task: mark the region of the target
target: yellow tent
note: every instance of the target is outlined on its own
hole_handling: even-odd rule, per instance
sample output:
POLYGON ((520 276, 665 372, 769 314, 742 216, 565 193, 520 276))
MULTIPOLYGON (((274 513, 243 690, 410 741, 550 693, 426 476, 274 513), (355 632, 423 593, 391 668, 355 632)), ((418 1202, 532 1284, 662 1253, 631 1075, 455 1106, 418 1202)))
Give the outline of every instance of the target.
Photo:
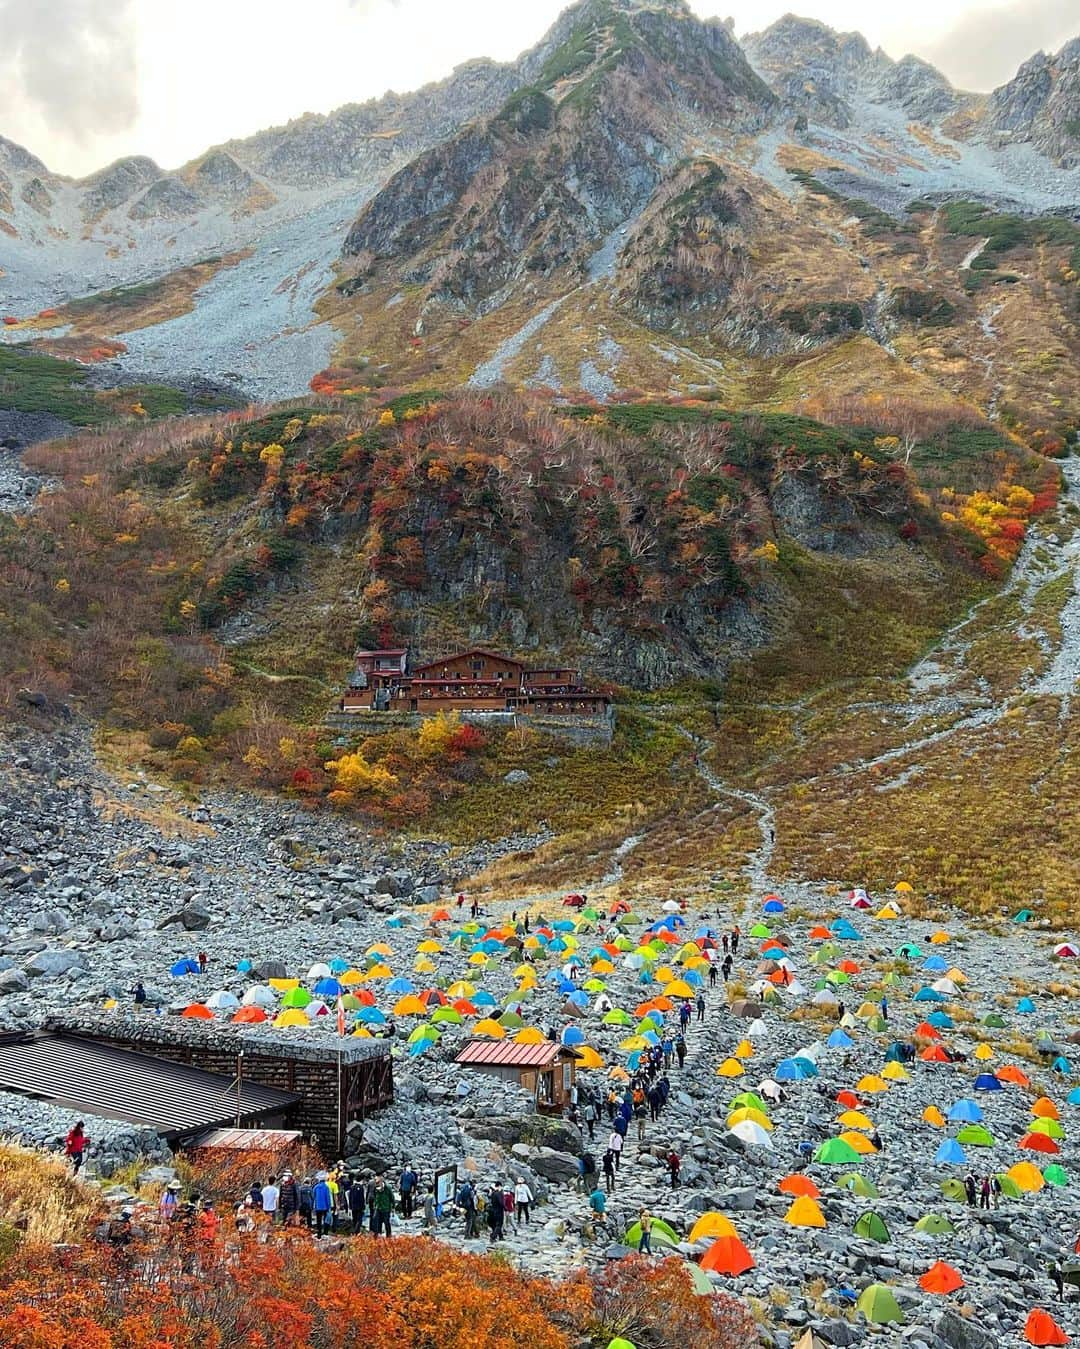
POLYGON ((629 1074, 625 1069, 617 1065, 610 1069, 608 1074, 610 1078, 621 1081, 629 1081, 629 1074))
POLYGON ((475 966, 486 965, 489 957, 482 951, 475 951, 468 958, 468 963, 475 966))
POLYGON ((935 1127, 940 1128, 945 1127, 946 1121, 944 1116, 937 1106, 931 1105, 926 1108, 922 1115, 923 1120, 935 1127))
POLYGON ((433 939, 428 939, 422 942, 416 947, 419 952, 430 954, 439 952, 443 949, 440 943, 433 939))
POLYGON ((352 986, 361 983, 364 975, 355 968, 350 968, 337 977, 340 983, 345 986, 352 986))
POLYGON ((901 894, 908 894, 913 893, 913 887, 908 881, 899 881, 894 888, 896 893, 901 894))
POLYGON ((362 1026, 357 1026, 352 1033, 354 1037, 361 1038, 374 1038, 369 1030, 362 1026))
POLYGON ((368 980, 387 978, 392 978, 392 970, 384 963, 381 962, 371 967, 366 976, 368 980))
POLYGON ((1022 1191, 1036 1192, 1042 1189, 1045 1184, 1044 1178, 1037 1168, 1031 1162, 1020 1162, 1011 1167, 1006 1173, 1022 1191))
POLYGON ((649 1043, 643 1036, 634 1034, 619 1043, 619 1049, 630 1052, 643 1050, 649 1047, 649 1043))
POLYGON ((862 1019, 866 1019, 878 1015, 880 1008, 876 1005, 869 1002, 863 1002, 859 1007, 855 1015, 862 1019))
POLYGON ((485 1018, 477 1023, 473 1029, 473 1036, 501 1039, 506 1036, 506 1029, 491 1018, 485 1018))
POLYGON ((994 1058, 994 1052, 990 1045, 985 1043, 981 1043, 974 1049, 974 1057, 981 1061, 986 1061, 994 1058))
POLYGON ((823 1228, 827 1226, 824 1215, 817 1201, 809 1197, 801 1196, 794 1200, 785 1214, 784 1221, 793 1226, 823 1228))
POLYGON ((717 1067, 716 1072, 719 1076, 730 1078, 741 1076, 745 1071, 742 1065, 735 1058, 729 1058, 717 1067))
POLYGON ((273 1022, 274 1028, 303 1027, 309 1027, 311 1023, 306 1015, 300 1008, 289 1008, 279 1013, 273 1022))
POLYGON ((910 1075, 904 1067, 898 1061, 891 1061, 882 1069, 881 1076, 883 1080, 897 1082, 910 1080, 910 1075))
POLYGON ((860 1079, 856 1086, 856 1090, 861 1093, 875 1094, 888 1090, 888 1084, 881 1076, 873 1075, 866 1075, 860 1079))
POLYGON ((738 1236, 737 1231, 733 1223, 724 1215, 715 1211, 707 1211, 701 1215, 692 1228, 687 1239, 692 1244, 703 1239, 715 1239, 722 1236, 738 1236))
POLYGON ((591 972, 598 974, 605 974, 613 972, 615 967, 611 961, 607 959, 596 959, 591 966, 591 972))
POLYGON ((693 990, 689 984, 682 980, 677 979, 669 983, 664 987, 663 992, 664 996, 671 998, 692 998, 694 994, 693 990))
POLYGON ((727 1119, 727 1125, 729 1129, 741 1122, 748 1121, 756 1124, 768 1132, 773 1131, 774 1125, 767 1115, 753 1107, 741 1107, 730 1114, 727 1119))
POLYGON ((655 972, 654 978, 657 982, 664 983, 672 981, 676 979, 675 973, 670 966, 665 964, 660 966, 655 972))
POLYGON ((543 1043, 546 1038, 541 1030, 535 1027, 526 1027, 518 1031, 513 1038, 515 1043, 526 1044, 534 1044, 543 1043))
POLYGON ((749 1040, 745 1039, 739 1043, 734 1052, 734 1057, 741 1059, 746 1059, 753 1056, 753 1046, 749 1040))
POLYGON ((280 992, 285 992, 299 986, 299 979, 295 978, 271 978, 267 981, 269 986, 280 992))
POLYGON ((471 997, 476 991, 476 986, 469 981, 459 980, 450 986, 447 992, 447 996, 452 999, 465 998, 471 997))
POLYGON ((944 977, 951 979, 954 983, 963 984, 967 982, 967 977, 958 967, 952 966, 944 977))
POLYGON ((434 964, 428 957, 421 955, 414 961, 413 968, 415 971, 425 973, 432 973, 436 968, 434 964))
POLYGON ((387 943, 383 942, 371 944, 364 954, 368 956, 373 955, 388 956, 393 954, 392 949, 387 943))
POLYGON ((874 1129, 872 1121, 862 1112, 855 1110, 847 1110, 838 1116, 837 1122, 849 1129, 857 1129, 869 1131, 874 1129))
POLYGON ((930 940, 932 944, 946 944, 951 940, 949 934, 944 931, 940 930, 931 935, 930 940))
POLYGON ((899 916, 898 911, 890 905, 885 905, 873 916, 880 920, 896 920, 899 916))
POLYGON ((858 1153, 865 1155, 875 1152, 873 1145, 864 1134, 853 1131, 844 1131, 838 1136, 858 1153))
POLYGON ((580 1069, 599 1069, 603 1067, 603 1059, 593 1047, 586 1045, 575 1046, 579 1055, 577 1066, 580 1069))
POLYGON ((422 1001, 414 994, 403 995, 395 1004, 392 1011, 395 1016, 427 1016, 427 1009, 422 1001))

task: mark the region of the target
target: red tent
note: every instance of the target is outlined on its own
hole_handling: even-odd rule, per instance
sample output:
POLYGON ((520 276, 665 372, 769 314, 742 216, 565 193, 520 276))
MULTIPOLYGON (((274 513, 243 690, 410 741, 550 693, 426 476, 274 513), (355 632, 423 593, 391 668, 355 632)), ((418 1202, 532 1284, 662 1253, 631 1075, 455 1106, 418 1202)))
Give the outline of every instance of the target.
POLYGON ((838 1103, 849 1109, 857 1109, 860 1104, 860 1100, 856 1093, 845 1089, 838 1093, 836 1099, 838 1103))
POLYGON ((700 1261, 701 1268, 736 1277, 754 1267, 754 1259, 745 1245, 738 1237, 729 1235, 718 1237, 713 1243, 700 1261))
POLYGON ((242 1024, 253 1024, 265 1022, 268 1018, 266 1012, 256 1005, 241 1007, 231 1018, 232 1022, 242 1024))
POLYGON ((939 1260, 919 1278, 919 1284, 925 1292, 946 1295, 964 1286, 964 1280, 956 1269, 944 1262, 939 1260))
POLYGON ((1020 1141, 1018 1146, 1023 1149, 1030 1150, 1046 1154, 1057 1154, 1061 1152, 1057 1143, 1047 1135, 1040 1133, 1028 1133, 1020 1141))
POLYGON ((1025 1326, 1025 1337, 1031 1344, 1039 1346, 1061 1346, 1069 1343, 1069 1338, 1062 1329, 1044 1309, 1034 1308, 1030 1313, 1025 1326))
POLYGON ((809 1177, 799 1173, 793 1173, 782 1179, 778 1185, 778 1189, 782 1193, 797 1197, 820 1198, 820 1190, 809 1177))

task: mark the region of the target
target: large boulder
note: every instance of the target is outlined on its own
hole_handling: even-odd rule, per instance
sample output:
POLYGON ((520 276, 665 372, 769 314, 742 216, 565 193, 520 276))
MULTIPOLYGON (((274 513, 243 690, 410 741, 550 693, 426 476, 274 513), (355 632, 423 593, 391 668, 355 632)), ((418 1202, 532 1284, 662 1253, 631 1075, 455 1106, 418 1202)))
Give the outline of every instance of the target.
POLYGON ((531 1167, 540 1176, 550 1181, 566 1183, 575 1183, 580 1173, 577 1158, 571 1154, 548 1148, 540 1148, 531 1159, 531 1167))
POLYGON ((30 982, 26 974, 21 970, 12 968, 0 972, 0 996, 15 993, 26 992, 30 987, 30 982))
POLYGON ((32 978, 45 977, 55 977, 77 971, 81 972, 87 969, 86 959, 81 953, 67 950, 51 950, 47 949, 38 953, 25 963, 24 968, 25 973, 32 978))

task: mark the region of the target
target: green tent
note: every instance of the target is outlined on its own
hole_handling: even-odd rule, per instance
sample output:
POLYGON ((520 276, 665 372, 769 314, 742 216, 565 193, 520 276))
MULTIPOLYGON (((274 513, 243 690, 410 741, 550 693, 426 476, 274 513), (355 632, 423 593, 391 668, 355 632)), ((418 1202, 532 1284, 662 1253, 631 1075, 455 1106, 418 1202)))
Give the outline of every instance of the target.
POLYGON ((860 1294, 856 1305, 869 1322, 876 1324, 903 1323, 905 1318, 891 1290, 884 1284, 871 1284, 860 1294))
POLYGON ((769 1110, 763 1099, 757 1094, 751 1091, 744 1091, 735 1096, 729 1105, 729 1113, 740 1108, 749 1108, 758 1110, 767 1115, 769 1110))
POLYGON ((508 1029, 522 1029, 526 1023, 516 1012, 506 1009, 498 1019, 500 1025, 508 1029))
POLYGON ((859 1162, 861 1156, 851 1145, 841 1138, 835 1137, 827 1140, 820 1145, 813 1154, 813 1162, 829 1165, 845 1165, 859 1162))
POLYGON ((695 1263, 689 1262, 686 1266, 690 1275, 695 1293, 701 1295, 711 1295, 715 1290, 707 1272, 695 1263))
POLYGON ((955 1231, 954 1225, 941 1215, 934 1213, 927 1213, 914 1224, 914 1230, 931 1235, 943 1235, 955 1231))
POLYGON ((869 1197, 874 1198, 879 1197, 879 1192, 876 1186, 859 1172, 849 1172, 838 1178, 837 1185, 848 1190, 852 1193, 861 1197, 869 1197))
POLYGON ((854 1226, 854 1233, 861 1237, 883 1243, 891 1241, 887 1227, 880 1215, 871 1210, 860 1215, 854 1226))
POLYGON ((1001 1188, 1001 1195, 1008 1198, 1019 1199, 1023 1197, 1023 1193, 1019 1186, 1013 1178, 1006 1173, 999 1173, 997 1177, 1001 1188))
POLYGON ((432 1014, 430 1019, 433 1024, 463 1024, 463 1015, 453 1007, 446 1005, 440 1005, 432 1014))
POLYGON ((889 1028, 887 1022, 878 1014, 873 1014, 866 1022, 867 1029, 873 1032, 878 1033, 886 1032, 889 1028))
POLYGON ((607 1344, 607 1349, 636 1349, 636 1347, 632 1342, 620 1337, 615 1337, 607 1344))
POLYGON ((633 1024, 633 1019, 631 1015, 623 1009, 618 1008, 614 1008, 603 1015, 602 1019, 604 1024, 611 1025, 628 1026, 633 1024))
POLYGON ((1069 1185, 1069 1180, 1068 1175, 1064 1168, 1060 1165, 1055 1163, 1050 1165, 1045 1168, 1042 1174, 1044 1179, 1049 1185, 1060 1188, 1069 1185))
POLYGON ((282 999, 282 1007, 304 1009, 312 1000, 313 994, 302 986, 295 986, 287 991, 282 999))
MULTIPOLYGON (((943 1196, 951 1201, 960 1202, 966 1202, 966 1192, 963 1182, 955 1177, 942 1181, 940 1186, 943 1196)), ((1002 1182, 1004 1194, 1004 1179, 1002 1182)))
POLYGON ((1006 1027, 1006 1022, 1000 1013, 994 1012, 990 1012, 983 1017, 981 1024, 987 1027, 1002 1028, 1006 1027))
POLYGON ((994 1147, 994 1139, 985 1126, 975 1123, 967 1125, 958 1132, 956 1141, 961 1144, 984 1147, 994 1147))
POLYGON ((1019 911, 1014 917, 1012 921, 1019 924, 1034 921, 1035 915, 1031 909, 1026 908, 1019 911))
MULTIPOLYGON (((679 1244, 680 1238, 673 1228, 664 1220, 654 1217, 651 1232, 652 1244, 675 1246, 679 1244)), ((641 1231, 640 1222, 635 1222, 626 1232, 623 1240, 625 1245, 637 1249, 641 1239, 641 1231)))

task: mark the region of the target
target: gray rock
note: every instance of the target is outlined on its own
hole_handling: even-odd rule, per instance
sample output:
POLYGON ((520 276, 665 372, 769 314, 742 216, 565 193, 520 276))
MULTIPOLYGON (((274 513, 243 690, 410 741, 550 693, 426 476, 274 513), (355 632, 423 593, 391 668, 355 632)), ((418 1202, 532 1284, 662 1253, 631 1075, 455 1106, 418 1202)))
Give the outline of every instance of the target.
POLYGON ((40 952, 25 963, 24 970, 31 978, 46 977, 54 977, 76 971, 81 971, 87 968, 86 958, 80 953, 66 950, 45 950, 40 952))

